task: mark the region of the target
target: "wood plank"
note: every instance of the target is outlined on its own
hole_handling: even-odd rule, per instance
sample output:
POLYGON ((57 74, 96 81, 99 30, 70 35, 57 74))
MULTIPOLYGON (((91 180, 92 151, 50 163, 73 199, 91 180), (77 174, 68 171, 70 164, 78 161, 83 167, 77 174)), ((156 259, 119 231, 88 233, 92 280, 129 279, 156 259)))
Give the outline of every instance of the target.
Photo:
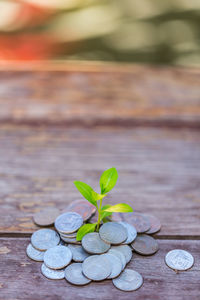
POLYGON ((67 64, 57 64, 49 67, 48 65, 38 68, 33 65, 26 67, 21 67, 14 71, 8 68, 8 66, 1 67, 0 76, 0 122, 33 123, 54 123, 81 124, 116 124, 121 125, 154 124, 168 124, 168 126, 190 126, 199 127, 200 123, 200 70, 190 70, 178 68, 166 68, 147 66, 90 65, 83 66, 80 64, 73 65, 67 64))
POLYGON ((115 165, 119 172, 119 182, 106 201, 109 203, 126 202, 133 206, 134 210, 151 213, 160 218, 162 225, 162 229, 158 236, 191 236, 200 237, 199 217, 200 213, 200 193, 199 189, 200 183, 199 175, 200 163, 200 136, 198 131, 182 129, 178 130, 153 128, 115 128, 111 127, 81 128, 72 128, 65 126, 36 127, 28 126, 0 126, 0 202, 1 206, 0 215, 0 233, 30 233, 37 228, 32 221, 32 215, 42 207, 55 205, 60 208, 64 208, 70 202, 80 197, 73 184, 73 180, 81 180, 91 184, 97 191, 99 177, 102 171, 115 165))
POLYGON ((154 256, 144 257, 138 255, 134 253, 131 261, 127 267, 140 272, 144 279, 144 284, 140 289, 134 292, 123 292, 116 289, 110 280, 97 283, 93 282, 86 286, 82 287, 78 287, 71 285, 64 280, 54 281, 46 279, 40 272, 41 263, 35 262, 26 257, 25 251, 30 239, 16 239, 11 238, 7 239, 0 239, 0 256, 1 260, 0 269, 0 300, 38 299, 48 299, 52 300, 57 299, 95 299, 104 299, 108 300, 115 299, 121 299, 125 300, 134 298, 136 300, 146 299, 151 300, 159 299, 166 300, 170 299, 179 300, 189 300, 187 299, 199 300, 200 296, 199 281, 200 274, 199 263, 199 255, 200 241, 190 240, 192 241, 179 241, 159 240, 160 250, 154 256), (164 262, 164 258, 167 252, 176 248, 181 248, 190 251, 196 260, 194 267, 186 272, 180 272, 177 274, 166 266, 164 262))

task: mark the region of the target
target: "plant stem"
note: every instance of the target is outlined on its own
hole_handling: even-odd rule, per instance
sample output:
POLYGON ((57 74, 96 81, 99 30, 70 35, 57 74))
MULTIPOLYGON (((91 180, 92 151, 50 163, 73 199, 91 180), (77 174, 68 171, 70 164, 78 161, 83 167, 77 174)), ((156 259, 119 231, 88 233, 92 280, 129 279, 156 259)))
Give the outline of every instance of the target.
POLYGON ((97 231, 99 231, 100 223, 100 215, 102 204, 102 199, 100 199, 100 201, 98 209, 98 216, 97 227, 97 231))

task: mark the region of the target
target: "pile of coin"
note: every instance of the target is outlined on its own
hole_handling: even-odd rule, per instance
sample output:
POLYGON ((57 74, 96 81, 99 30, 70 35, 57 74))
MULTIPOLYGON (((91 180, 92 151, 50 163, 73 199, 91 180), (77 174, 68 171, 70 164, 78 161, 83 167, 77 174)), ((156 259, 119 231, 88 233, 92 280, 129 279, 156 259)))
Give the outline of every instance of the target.
MULTIPOLYGON (((31 242, 27 248, 27 255, 33 260, 42 262, 41 271, 44 276, 50 279, 65 279, 69 282, 76 285, 85 285, 92 281, 100 281, 106 279, 111 279, 115 287, 124 291, 132 291, 138 289, 143 283, 143 278, 139 273, 131 269, 125 269, 126 265, 131 261, 133 251, 141 255, 151 255, 157 252, 159 247, 157 242, 150 234, 154 233, 160 230, 161 225, 158 219, 153 216, 146 215, 138 213, 123 214, 114 214, 112 221, 103 224, 100 228, 99 232, 88 233, 83 237, 81 242, 76 240, 76 233, 81 226, 95 214, 95 208, 86 201, 76 201, 65 209, 62 214, 59 215, 58 211, 53 212, 52 208, 41 211, 34 216, 34 222, 41 226, 46 226, 54 224, 56 231, 49 228, 44 228, 34 232, 31 238, 31 242)), ((173 258, 175 257, 176 261, 174 265, 180 264, 180 260, 184 258, 180 251, 176 255, 168 253, 168 258, 166 255, 166 264, 173 269, 173 258)), ((182 269, 191 265, 190 261, 186 264, 182 263, 182 269)), ((184 254, 187 260, 192 258, 184 254)))

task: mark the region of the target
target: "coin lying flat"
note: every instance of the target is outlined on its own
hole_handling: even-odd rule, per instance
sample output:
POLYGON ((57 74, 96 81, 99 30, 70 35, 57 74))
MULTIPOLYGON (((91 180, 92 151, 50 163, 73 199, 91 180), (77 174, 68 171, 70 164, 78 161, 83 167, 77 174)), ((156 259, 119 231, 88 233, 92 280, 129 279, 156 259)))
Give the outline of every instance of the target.
POLYGON ((99 232, 101 239, 108 243, 115 244, 119 244, 123 242, 127 239, 128 236, 126 228, 120 224, 116 222, 110 222, 103 224, 100 229, 99 232))
POLYGON ((66 243, 71 244, 81 245, 81 242, 76 240, 76 238, 68 238, 61 236, 60 236, 62 240, 66 243))
POLYGON ((84 275, 90 279, 95 281, 99 281, 107 278, 111 273, 111 265, 108 259, 108 258, 105 257, 105 255, 93 255, 87 258, 86 258, 82 264, 83 271, 84 275))
POLYGON ((91 256, 86 252, 85 251, 81 245, 73 245, 69 244, 68 246, 72 253, 72 259, 76 262, 82 262, 89 256, 91 256))
POLYGON ((49 207, 50 208, 46 208, 34 214, 33 219, 35 224, 41 226, 49 226, 54 224, 56 218, 59 216, 60 212, 57 208, 49 207))
POLYGON ((49 268, 43 263, 41 267, 41 272, 43 275, 49 279, 55 279, 53 280, 63 279, 65 274, 64 268, 63 270, 54 270, 49 268))
POLYGON ((126 222, 121 221, 121 222, 118 223, 120 224, 126 228, 128 236, 126 240, 122 243, 125 244, 129 244, 133 242, 137 236, 137 232, 134 226, 131 225, 126 222))
POLYGON ((126 265, 126 259, 124 254, 118 250, 115 249, 117 248, 113 249, 113 248, 112 246, 108 252, 108 254, 112 254, 118 257, 120 260, 122 264, 122 269, 124 269, 126 265))
POLYGON ((145 232, 148 234, 153 234, 157 232, 161 229, 161 224, 159 220, 159 219, 154 216, 150 215, 145 215, 148 219, 150 223, 150 229, 147 231, 145 232))
POLYGON ((135 251, 136 252, 142 255, 151 255, 157 252, 159 247, 158 246, 158 242, 152 237, 148 235, 144 234, 141 234, 137 236, 137 237, 131 245, 132 247, 135 251))
POLYGON ((181 271, 190 269, 193 265, 194 263, 194 259, 192 255, 188 252, 184 250, 178 249, 174 249, 176 250, 170 250, 172 251, 168 252, 165 258, 165 261, 167 265, 171 268, 175 270, 179 270, 181 271))
POLYGON ((71 251, 68 247, 58 245, 60 246, 58 246, 51 248, 45 252, 44 257, 44 262, 46 266, 52 269, 61 269, 65 267, 70 263, 72 259, 72 255, 71 251))
POLYGON ((95 232, 93 232, 85 235, 82 239, 82 246, 86 252, 93 254, 100 254, 106 252, 107 252, 111 245, 103 241, 100 237, 99 233, 95 232))
POLYGON ((30 244, 27 247, 26 251, 27 255, 27 256, 33 260, 42 262, 43 260, 44 255, 44 251, 40 251, 36 249, 30 244))
POLYGON ((132 252, 131 248, 127 245, 120 245, 118 246, 113 246, 112 249, 116 249, 117 250, 124 254, 126 260, 126 264, 131 260, 132 256, 132 252))
POLYGON ((82 226, 83 222, 83 218, 78 213, 74 212, 68 212, 60 215, 55 221, 55 226, 56 230, 64 234, 72 233, 76 231, 82 226))
POLYGON ((95 206, 94 206, 87 201, 85 200, 77 200, 75 201, 74 201, 70 204, 69 205, 66 209, 66 211, 71 212, 75 212, 81 215, 84 221, 88 220, 95 212, 96 210, 95 206))
POLYGON ((126 213, 124 217, 127 222, 134 226, 137 232, 139 233, 143 233, 150 229, 150 223, 148 219, 145 215, 139 213, 133 212, 129 213, 126 213))
POLYGON ((136 290, 141 287, 143 283, 143 279, 141 275, 137 272, 133 270, 129 269, 125 269, 118 277, 112 280, 113 283, 115 287, 123 291, 132 291, 136 290))
POLYGON ((82 263, 71 263, 65 270, 65 279, 69 282, 76 285, 84 285, 89 283, 90 281, 91 283, 91 279, 89 279, 83 274, 82 269, 82 263))
POLYGON ((31 238, 31 242, 34 247, 35 248, 39 250, 44 251, 59 244, 60 240, 58 233, 56 233, 56 231, 49 229, 40 229, 32 234, 31 238))
POLYGON ((105 255, 111 265, 111 274, 106 278, 108 279, 112 279, 116 277, 120 274, 123 269, 123 266, 121 261, 116 255, 109 253, 105 253, 107 254, 103 254, 101 255, 105 255))

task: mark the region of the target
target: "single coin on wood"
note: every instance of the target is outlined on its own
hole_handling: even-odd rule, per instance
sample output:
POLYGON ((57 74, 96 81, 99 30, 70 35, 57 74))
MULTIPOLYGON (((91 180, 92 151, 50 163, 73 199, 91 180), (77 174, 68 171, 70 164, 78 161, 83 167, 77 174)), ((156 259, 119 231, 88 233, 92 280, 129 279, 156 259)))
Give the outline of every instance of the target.
POLYGON ((65 234, 72 233, 76 231, 81 227, 83 223, 83 219, 82 216, 75 212, 68 212, 60 215, 55 221, 55 227, 58 232, 65 234))
POLYGON ((121 260, 122 264, 122 268, 124 269, 126 265, 126 259, 124 254, 115 248, 115 249, 112 247, 111 247, 108 252, 108 254, 112 254, 116 256, 121 260))
POLYGON ((45 253, 44 251, 40 251, 36 249, 30 244, 27 247, 26 252, 28 257, 35 261, 43 262, 41 261, 43 261, 44 253, 45 253))
POLYGON ((83 272, 85 276, 92 280, 96 281, 100 281, 106 279, 111 273, 111 265, 108 258, 105 257, 105 255, 93 255, 87 258, 86 258, 82 264, 83 272))
POLYGON ((96 210, 95 206, 88 202, 89 201, 83 200, 78 200, 71 202, 65 211, 71 212, 75 212, 81 215, 84 221, 88 220, 96 211, 96 210))
POLYGON ((113 244, 119 244, 123 242, 127 239, 128 236, 126 228, 120 224, 116 222, 109 222, 103 224, 100 229, 99 232, 101 239, 108 243, 113 244))
POLYGON ((90 256, 90 254, 85 251, 81 245, 73 245, 69 244, 68 246, 72 253, 72 259, 76 262, 83 262, 86 258, 90 256))
POLYGON ((34 214, 33 219, 35 224, 41 226, 49 226, 53 225, 56 219, 59 215, 60 213, 59 209, 51 207, 47 208, 46 208, 34 214))
POLYGON ((41 267, 41 272, 46 278, 55 280, 64 279, 65 272, 64 268, 63 270, 54 270, 49 268, 43 263, 41 267))
POLYGON ((85 251, 92 254, 99 254, 107 252, 111 245, 103 241, 100 237, 99 233, 95 232, 93 232, 85 235, 82 239, 82 245, 85 251))
POLYGON ((148 235, 144 234, 139 234, 141 235, 138 235, 136 239, 135 239, 131 245, 134 251, 142 255, 151 255, 157 252, 159 248, 158 246, 158 242, 152 237, 148 235))
POLYGON ((157 232, 161 229, 161 224, 159 219, 154 216, 150 215, 146 215, 145 213, 145 215, 148 219, 150 223, 150 229, 144 233, 149 234, 153 234, 157 232))
POLYGON ((128 222, 121 222, 123 221, 119 222, 119 224, 120 224, 126 228, 128 236, 126 240, 122 243, 125 244, 129 244, 133 242, 137 236, 137 232, 135 228, 135 227, 130 224, 126 223, 128 222))
POLYGON ((60 246, 58 246, 51 248, 45 252, 44 257, 44 262, 46 266, 52 269, 61 269, 65 267, 71 262, 72 258, 72 253, 70 249, 68 247, 58 245, 60 246))
POLYGON ((55 246, 59 244, 60 240, 60 238, 57 232, 53 230, 49 229, 40 229, 38 230, 32 234, 31 238, 31 242, 34 247, 35 248, 39 250, 44 251, 55 246))
POLYGON ((107 278, 107 279, 111 279, 115 278, 120 274, 123 269, 123 266, 121 261, 116 255, 109 253, 105 253, 107 254, 103 254, 101 255, 105 255, 111 265, 111 273, 107 278))
POLYGON ((77 285, 84 285, 89 283, 90 281, 91 283, 91 279, 89 279, 83 274, 82 267, 82 263, 73 263, 66 267, 65 272, 65 279, 72 284, 77 285))
POLYGON ((137 272, 131 269, 125 269, 118 277, 112 280, 113 283, 115 287, 123 291, 132 291, 136 290, 141 287, 143 283, 143 279, 141 275, 137 272))
POLYGON ((148 219, 145 215, 141 214, 142 213, 130 212, 132 213, 128 213, 124 214, 125 221, 126 221, 130 224, 134 226, 138 234, 139 233, 143 233, 150 229, 150 223, 148 219))
POLYGON ((119 251, 123 254, 124 254, 126 261, 126 265, 129 261, 130 263, 130 261, 132 257, 132 248, 131 250, 130 246, 126 245, 120 245, 118 246, 112 246, 112 249, 115 249, 119 251))
POLYGON ((182 271, 190 269, 193 265, 194 263, 194 259, 192 255, 188 252, 184 250, 180 249, 176 249, 174 250, 170 250, 172 251, 168 252, 165 258, 165 261, 168 267, 173 268, 171 269, 182 271))

